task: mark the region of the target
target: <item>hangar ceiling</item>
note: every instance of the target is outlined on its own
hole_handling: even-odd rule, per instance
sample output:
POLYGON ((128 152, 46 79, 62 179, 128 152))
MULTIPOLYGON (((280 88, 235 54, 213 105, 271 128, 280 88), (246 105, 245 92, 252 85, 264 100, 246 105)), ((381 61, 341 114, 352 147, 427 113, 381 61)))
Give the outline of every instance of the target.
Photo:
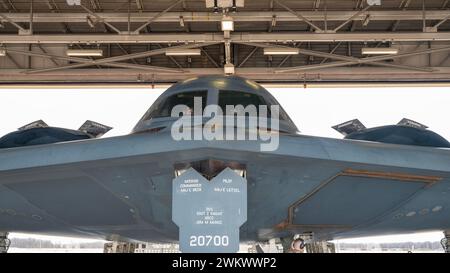
POLYGON ((234 20, 234 30, 228 33, 221 30, 222 12, 214 13, 213 8, 206 8, 205 0, 82 0, 80 5, 68 5, 67 0, 0 0, 0 50, 6 56, 0 56, 0 83, 40 83, 44 82, 61 83, 139 83, 170 83, 193 76, 224 73, 224 66, 227 61, 235 67, 235 74, 263 82, 359 82, 363 81, 406 82, 450 82, 450 0, 381 0, 381 6, 369 6, 366 0, 314 0, 306 1, 284 0, 245 0, 245 5, 227 13, 234 20), (103 57, 70 57, 66 55, 67 49, 103 49, 103 57), (395 48, 399 50, 397 55, 372 56, 362 55, 361 49, 366 47, 385 48, 395 48), (299 49, 299 55, 263 55, 264 47, 286 47, 299 49), (197 48, 201 50, 201 56, 165 56, 168 47, 177 49, 197 48))

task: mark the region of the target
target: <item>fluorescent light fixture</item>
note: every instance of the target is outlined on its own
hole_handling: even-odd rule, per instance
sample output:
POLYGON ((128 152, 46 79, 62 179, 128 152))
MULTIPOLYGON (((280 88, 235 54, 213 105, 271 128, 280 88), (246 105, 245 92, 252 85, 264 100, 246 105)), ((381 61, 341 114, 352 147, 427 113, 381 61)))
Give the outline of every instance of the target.
POLYGON ((233 64, 229 63, 228 63, 224 65, 224 73, 228 75, 236 73, 235 72, 235 68, 233 64))
POLYGON ((201 55, 201 50, 199 49, 167 49, 165 53, 166 56, 196 56, 201 55))
POLYGON ((6 49, 0 48, 0 56, 6 56, 6 49))
POLYGON ((206 8, 215 8, 213 7, 222 8, 232 8, 233 6, 236 7, 244 7, 245 1, 246 0, 206 0, 206 8))
POLYGON ((394 48, 390 47, 388 48, 362 48, 362 54, 365 55, 394 55, 398 54, 399 50, 398 48, 394 48))
POLYGON ((272 47, 274 48, 264 48, 264 55, 295 55, 299 54, 299 49, 297 48, 278 47, 277 47, 272 47))
POLYGON ((222 31, 234 31, 234 22, 232 17, 228 16, 225 15, 222 19, 221 23, 222 31))
POLYGON ((81 5, 81 0, 66 0, 67 4, 70 6, 75 6, 73 5, 77 6, 81 5))
POLYGON ((381 0, 367 0, 367 4, 370 6, 376 5, 379 6, 381 5, 381 0))
POLYGON ((99 57, 103 56, 103 50, 99 49, 69 49, 66 51, 66 55, 69 56, 79 57, 82 56, 94 56, 99 57))

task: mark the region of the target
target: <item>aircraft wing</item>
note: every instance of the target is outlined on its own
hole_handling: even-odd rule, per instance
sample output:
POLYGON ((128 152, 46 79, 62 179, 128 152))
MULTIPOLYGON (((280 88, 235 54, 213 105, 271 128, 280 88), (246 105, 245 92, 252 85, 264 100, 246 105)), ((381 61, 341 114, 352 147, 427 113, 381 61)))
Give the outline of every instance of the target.
POLYGON ((258 141, 173 141, 168 131, 151 134, 145 133, 120 137, 70 142, 0 150, 0 230, 113 239, 117 236, 133 240, 154 241, 178 240, 178 228, 172 221, 172 182, 175 164, 210 159, 239 162, 245 165, 247 174, 248 202, 247 222, 241 227, 241 240, 258 240, 303 232, 312 232, 325 238, 450 229, 450 150, 444 149, 323 138, 298 135, 281 135, 279 149, 272 152, 261 152, 258 141))

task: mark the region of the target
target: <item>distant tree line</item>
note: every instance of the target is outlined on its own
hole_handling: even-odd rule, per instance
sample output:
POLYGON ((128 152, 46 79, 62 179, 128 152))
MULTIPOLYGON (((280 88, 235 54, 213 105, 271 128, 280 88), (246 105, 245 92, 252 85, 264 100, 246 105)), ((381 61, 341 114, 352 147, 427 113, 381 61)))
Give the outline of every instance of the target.
POLYGON ((363 249, 361 250, 378 248, 385 249, 392 249, 415 250, 413 249, 422 250, 441 250, 442 248, 440 242, 404 242, 402 243, 382 243, 378 244, 370 243, 372 244, 360 243, 356 244, 352 243, 339 243, 339 248, 342 249, 363 249))
MULTIPOLYGON (((376 248, 385 250, 394 249, 399 249, 407 251, 412 250, 441 250, 442 248, 440 242, 405 242, 401 243, 382 243, 378 244, 374 243, 360 243, 356 244, 352 243, 339 243, 339 249, 358 249, 365 250, 376 249, 376 248)), ((45 240, 30 238, 22 239, 24 238, 13 238, 11 241, 11 248, 46 248, 69 249, 77 248, 86 249, 103 248, 103 242, 74 243, 64 243, 54 242, 49 240, 45 240)))
POLYGON ((103 243, 101 242, 75 243, 63 243, 53 242, 49 240, 45 240, 30 238, 22 239, 24 238, 13 238, 11 241, 11 247, 14 248, 59 248, 63 249, 68 248, 103 248, 103 243))

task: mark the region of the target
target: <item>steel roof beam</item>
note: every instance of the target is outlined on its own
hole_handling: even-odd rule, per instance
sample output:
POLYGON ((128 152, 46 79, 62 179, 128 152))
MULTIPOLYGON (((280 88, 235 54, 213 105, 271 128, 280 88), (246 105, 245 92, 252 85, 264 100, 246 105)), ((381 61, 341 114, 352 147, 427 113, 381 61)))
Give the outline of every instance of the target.
POLYGON ((449 19, 450 19, 450 11, 449 14, 439 22, 432 27, 435 28, 436 28, 436 29, 443 24, 449 19))
POLYGON ((136 0, 135 3, 136 1, 136 6, 139 11, 140 11, 141 13, 144 8, 144 4, 143 6, 142 0, 136 0))
POLYGON ((4 0, 0 0, 0 2, 5 10, 10 11, 10 8, 9 7, 4 0))
POLYGON ((237 67, 242 67, 253 55, 258 49, 260 47, 254 46, 253 50, 249 52, 247 56, 241 61, 242 62, 238 64, 237 67))
MULTIPOLYGON (((284 4, 282 1, 278 0, 274 0, 276 3, 288 11, 302 21, 306 23, 311 27, 320 32, 323 31, 322 29, 315 24, 310 21, 310 20, 306 18, 301 14, 300 13, 293 10, 284 4)), ((273 17, 273 14, 272 15, 273 17)))
MULTIPOLYGON (((43 54, 47 54, 49 53, 45 50, 46 49, 42 47, 42 45, 38 44, 37 47, 43 54)), ((55 58, 50 57, 51 62, 55 65, 58 66, 59 64, 60 63, 56 62, 55 58)))
MULTIPOLYGON (((288 55, 284 57, 279 64, 278 67, 281 67, 293 56, 295 55, 288 55)), ((301 48, 301 47, 303 43, 300 43, 296 45, 297 48, 301 48)), ((333 53, 332 51, 331 53, 333 53)))
POLYGON ((15 67, 22 69, 23 69, 19 63, 11 56, 10 57, 10 53, 9 55, 7 52, 6 57, 9 61, 15 65, 15 67))
MULTIPOLYGON (((404 11, 408 8, 411 2, 411 0, 404 0, 400 3, 400 7, 398 7, 404 11)), ((397 19, 394 23, 391 28, 392 31, 396 31, 400 23, 400 20, 397 19)))
POLYGON ((79 62, 78 64, 74 64, 65 66, 59 66, 48 68, 42 69, 28 70, 24 72, 28 74, 33 74, 60 70, 67 69, 68 67, 72 68, 85 67, 85 66, 98 65, 114 67, 125 68, 146 70, 163 72, 176 73, 182 73, 184 70, 169 68, 144 65, 126 63, 114 62, 102 62, 98 64, 95 60, 62 56, 34 52, 30 51, 8 50, 9 53, 37 57, 53 59, 61 59, 70 61, 79 62))
MULTIPOLYGON (((181 69, 182 67, 176 60, 173 56, 167 56, 171 61, 172 62, 178 67, 181 69)), ((155 44, 161 49, 163 49, 163 46, 160 44, 155 44)))
MULTIPOLYGON (((281 73, 299 71, 313 70, 327 68, 345 66, 357 64, 368 64, 366 63, 375 64, 383 64, 378 62, 391 59, 395 59, 433 53, 441 52, 450 51, 450 47, 445 47, 441 48, 435 48, 419 51, 410 52, 396 55, 382 56, 368 57, 360 59, 353 61, 340 61, 329 63, 301 66, 282 69, 277 70, 276 73, 281 73)), ((402 69, 415 69, 413 70, 422 69, 426 68, 412 67, 407 68, 403 66, 402 69)), ((388 66, 400 68, 400 65, 394 64, 388 64, 388 66)))
MULTIPOLYGON (((130 52, 129 52, 120 44, 116 44, 116 45, 122 52, 122 53, 126 54, 130 54, 130 52)), ((129 59, 135 64, 137 64, 136 60, 134 59, 129 59)))
POLYGON ((217 68, 221 67, 218 64, 209 54, 204 48, 200 48, 202 53, 206 56, 209 61, 217 68))
POLYGON ((45 35, 0 35, 0 41, 4 44, 32 44, 36 43, 49 44, 97 44, 120 43, 132 44, 141 43, 147 44, 148 43, 200 43, 223 42, 223 33, 197 34, 180 33, 176 34, 152 34, 130 35, 125 34, 121 35, 115 34, 68 34, 63 35, 59 34, 45 35))
MULTIPOLYGON (((352 20, 363 21, 369 13, 371 21, 389 21, 400 20, 419 21, 423 20, 423 14, 422 10, 373 10, 360 13, 355 17, 355 11, 332 11, 327 11, 327 20, 343 22, 352 18, 352 20)), ((150 17, 151 22, 168 22, 179 23, 181 15, 185 22, 220 22, 222 18, 222 14, 217 14, 210 12, 185 12, 167 12, 162 14, 155 12, 134 12, 130 13, 130 18, 133 23, 143 23, 148 22, 150 17)), ((299 21, 298 17, 289 12, 277 11, 241 11, 232 15, 234 22, 272 22, 273 16, 276 16, 277 22, 290 21, 292 22, 299 21)), ((50 12, 46 13, 34 13, 34 21, 38 23, 44 22, 51 23, 57 22, 72 23, 81 23, 86 22, 86 15, 89 13, 75 12, 65 12, 55 13, 50 12)), ((128 22, 128 13, 124 12, 111 13, 105 12, 95 12, 98 16, 111 23, 124 23, 128 22)), ((310 21, 323 21, 324 17, 324 11, 302 11, 302 16, 310 21)), ((448 10, 427 10, 427 20, 441 20, 448 15, 448 10)), ((7 14, 12 21, 25 23, 29 21, 29 14, 12 12, 7 14)))
MULTIPOLYGON (((88 8, 81 4, 80 6, 89 14, 93 16, 100 22, 101 22, 109 27, 116 32, 120 34, 121 32, 120 30, 110 23, 106 19, 99 15, 97 13, 90 10, 88 8)), ((96 10, 95 7, 94 9, 96 10)), ((92 3, 94 3, 93 1, 92 3)))
POLYGON ((344 22, 338 26, 333 30, 333 32, 337 32, 338 31, 343 27, 350 22, 355 20, 358 16, 366 12, 371 6, 368 6, 363 9, 358 11, 348 19, 344 22))
MULTIPOLYGON (((14 5, 11 0, 7 0, 9 7, 7 7, 7 10, 9 11, 13 10, 11 11, 17 11, 16 7, 14 5)), ((6 4, 4 0, 3 0, 2 0, 2 4, 3 2, 5 7, 6 4)))
MULTIPOLYGON (((299 54, 301 54, 318 57, 324 58, 328 58, 347 61, 355 61, 356 58, 353 57, 334 54, 324 52, 316 51, 305 49, 300 49, 299 54)), ((246 43, 238 43, 250 46, 252 46, 266 48, 280 47, 281 48, 291 48, 289 47, 271 44, 259 43, 250 43, 244 42, 246 43)))
MULTIPOLYGON (((24 31, 26 31, 23 27, 18 24, 8 16, 5 15, 0 13, 0 18, 1 18, 11 24, 19 30, 22 31, 26 32, 24 31)), ((27 22, 29 22, 29 18, 30 18, 28 14, 28 18, 27 22)))
POLYGON ((97 1, 99 0, 90 0, 91 5, 94 10, 97 11, 101 10, 101 7, 99 2, 97 1))
POLYGON ((134 33, 138 33, 142 30, 144 29, 150 24, 155 21, 180 3, 184 1, 185 0, 176 0, 176 1, 172 3, 169 7, 153 16, 149 19, 143 24, 134 31, 134 33))
POLYGON ((450 41, 450 32, 425 33, 421 32, 399 32, 395 33, 391 32, 351 32, 329 33, 292 32, 279 32, 277 33, 235 33, 231 35, 232 42, 337 42, 341 41, 346 42, 391 42, 395 41, 400 42, 435 41, 450 41))
MULTIPOLYGON (((374 57, 374 61, 366 60, 370 58, 361 59, 356 57, 346 56, 329 53, 311 50, 305 49, 300 49, 299 53, 304 55, 311 56, 333 59, 342 61, 341 64, 345 65, 349 65, 362 63, 366 63, 377 66, 382 66, 395 68, 412 70, 417 71, 432 72, 433 70, 427 67, 420 67, 410 66, 380 62, 391 58, 385 58, 387 56, 380 56, 384 58, 380 58, 379 57, 379 61, 376 61, 376 57, 374 57)), ((271 47, 283 47, 281 46, 266 44, 242 43, 250 46, 271 47)), ((284 72, 294 70, 298 68, 312 67, 309 65, 303 66, 292 68, 281 69, 277 72, 284 72)), ((324 67, 328 64, 323 64, 324 67)), ((448 50, 450 51, 450 47, 448 50)))
MULTIPOLYGON (((235 43, 242 42, 268 43, 311 42, 380 42, 408 42, 431 41, 450 41, 450 32, 422 33, 424 32, 352 32, 328 33, 294 32, 260 33, 239 33, 235 32, 230 35, 230 41, 235 43)), ((95 44, 122 43, 128 44, 151 43, 224 43, 224 38, 223 33, 218 32, 216 33, 204 33, 200 34, 190 33, 151 34, 131 35, 124 34, 120 35, 112 34, 85 34, 43 35, 0 35, 0 41, 4 44, 95 44)))
MULTIPOLYGON (((8 49, 7 48, 8 52, 13 53, 31 56, 47 58, 63 59, 75 62, 78 64, 71 64, 63 66, 47 68, 30 70, 29 69, 28 73, 38 73, 68 69, 85 67, 93 65, 104 65, 114 63, 114 65, 121 65, 116 62, 132 59, 141 58, 164 54, 168 48, 162 48, 148 51, 124 55, 93 60, 87 59, 53 55, 48 54, 44 54, 28 51, 22 51, 18 50, 8 49)), ((192 44, 170 47, 171 48, 196 48, 204 46, 211 45, 211 42, 206 44, 192 44)), ((169 68, 166 69, 175 71, 169 68)), ((165 69, 164 67, 159 70, 165 69)), ((176 70, 179 72, 182 70, 176 70)))
POLYGON ((157 72, 180 73, 184 73, 184 71, 180 69, 176 69, 164 67, 153 66, 145 65, 133 64, 127 63, 114 62, 110 63, 104 63, 100 65, 105 66, 124 68, 133 69, 143 70, 147 70, 157 72))
MULTIPOLYGON (((332 54, 341 46, 342 42, 337 43, 335 46, 334 46, 330 52, 330 54, 332 54)), ((327 62, 329 58, 324 58, 321 62, 321 64, 325 63, 327 62)))
MULTIPOLYGON (((330 81, 338 81, 350 83, 363 82, 370 82, 374 81, 384 85, 388 82, 398 81, 409 84, 416 84, 421 81, 432 82, 433 81, 450 83, 450 67, 433 67, 434 72, 426 72, 365 66, 363 67, 339 67, 313 71, 305 71, 302 73, 295 71, 288 73, 273 73, 277 68, 268 68, 254 67, 236 68, 236 74, 247 78, 261 82, 278 82, 283 85, 287 85, 291 82, 298 83, 317 82, 321 84, 325 84, 330 81)), ((137 69, 126 69, 117 68, 113 69, 81 69, 71 70, 69 74, 65 71, 56 71, 38 74, 26 74, 24 69, 4 69, 0 70, 0 83, 39 83, 41 86, 43 82, 54 83, 87 83, 91 82, 106 83, 110 84, 127 82, 132 83, 145 83, 149 84, 158 83, 171 83, 191 77, 202 75, 211 75, 223 73, 223 68, 195 68, 185 69, 183 73, 175 73, 148 71, 137 69)))

